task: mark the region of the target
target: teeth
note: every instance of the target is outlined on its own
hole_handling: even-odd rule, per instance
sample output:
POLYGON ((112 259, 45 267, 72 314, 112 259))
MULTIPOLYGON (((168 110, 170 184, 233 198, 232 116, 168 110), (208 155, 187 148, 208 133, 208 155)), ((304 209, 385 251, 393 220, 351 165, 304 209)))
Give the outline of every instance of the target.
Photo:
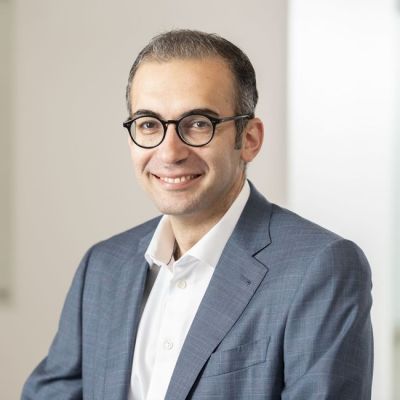
POLYGON ((186 176, 183 176, 174 178, 164 177, 160 177, 161 180, 167 183, 173 183, 177 184, 178 183, 182 183, 190 180, 194 178, 194 175, 190 175, 186 176))

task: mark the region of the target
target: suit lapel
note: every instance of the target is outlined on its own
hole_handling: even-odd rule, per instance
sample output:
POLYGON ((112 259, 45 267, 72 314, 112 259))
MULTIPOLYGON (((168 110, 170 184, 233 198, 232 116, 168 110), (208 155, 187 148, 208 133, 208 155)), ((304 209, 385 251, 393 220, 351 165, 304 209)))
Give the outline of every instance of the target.
POLYGON ((266 266, 257 260, 257 253, 270 243, 269 232, 269 222, 271 211, 271 206, 251 185, 251 194, 248 202, 236 227, 223 252, 185 341, 172 376, 165 400, 185 400, 201 370, 211 354, 239 318, 266 274, 268 270, 266 266))
POLYGON ((104 326, 104 331, 106 331, 108 336, 108 346, 106 356, 106 368, 103 388, 104 392, 103 398, 109 400, 126 400, 128 397, 128 392, 130 383, 131 369, 135 341, 141 310, 143 294, 147 276, 148 266, 144 258, 144 254, 154 231, 152 231, 141 239, 137 251, 133 256, 129 256, 128 260, 120 267, 119 277, 114 281, 113 286, 109 291, 110 295, 115 297, 108 299, 110 303, 110 311, 111 319, 107 322, 109 326, 104 326))

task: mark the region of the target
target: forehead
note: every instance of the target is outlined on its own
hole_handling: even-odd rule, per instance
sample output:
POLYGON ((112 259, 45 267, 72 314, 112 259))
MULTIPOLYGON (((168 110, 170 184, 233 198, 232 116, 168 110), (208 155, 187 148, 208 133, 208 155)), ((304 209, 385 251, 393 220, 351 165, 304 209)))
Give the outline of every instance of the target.
POLYGON ((221 58, 212 57, 200 59, 173 59, 169 61, 145 61, 139 67, 133 80, 130 94, 133 113, 140 109, 148 109, 172 118, 181 113, 197 108, 209 108, 221 115, 234 112, 235 96, 235 88, 234 77, 227 63, 221 58))

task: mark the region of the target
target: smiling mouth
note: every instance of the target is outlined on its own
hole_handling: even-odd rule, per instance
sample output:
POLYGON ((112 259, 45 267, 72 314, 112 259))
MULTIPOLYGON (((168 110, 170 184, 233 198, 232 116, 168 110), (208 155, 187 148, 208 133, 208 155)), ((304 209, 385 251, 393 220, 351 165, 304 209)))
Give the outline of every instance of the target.
POLYGON ((160 176, 153 174, 155 177, 164 182, 172 184, 176 184, 188 182, 193 180, 199 177, 200 176, 199 174, 193 175, 184 175, 176 177, 172 177, 160 176))

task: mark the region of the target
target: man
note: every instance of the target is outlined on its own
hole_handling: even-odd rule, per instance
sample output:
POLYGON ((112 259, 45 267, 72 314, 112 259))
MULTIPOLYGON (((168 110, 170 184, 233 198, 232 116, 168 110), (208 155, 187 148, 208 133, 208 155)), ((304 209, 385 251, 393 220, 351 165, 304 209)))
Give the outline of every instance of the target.
POLYGON ((117 400, 250 399, 336 399, 369 399, 372 379, 372 333, 370 321, 371 294, 370 270, 364 255, 356 245, 265 200, 246 179, 246 164, 255 158, 263 142, 263 124, 254 114, 258 96, 253 66, 241 50, 221 37, 194 31, 172 31, 154 38, 140 53, 131 70, 127 91, 129 118, 123 125, 129 130, 129 145, 137 178, 161 211, 162 216, 96 245, 85 256, 77 272, 65 304, 57 334, 47 357, 35 370, 24 387, 22 399, 113 399, 117 400))

